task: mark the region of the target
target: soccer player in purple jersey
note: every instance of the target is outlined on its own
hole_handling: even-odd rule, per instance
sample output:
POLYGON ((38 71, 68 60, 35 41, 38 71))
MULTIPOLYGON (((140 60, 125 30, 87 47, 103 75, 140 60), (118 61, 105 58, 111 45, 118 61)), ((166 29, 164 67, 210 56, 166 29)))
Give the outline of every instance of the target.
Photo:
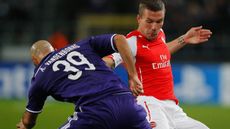
POLYGON ((125 86, 123 84, 117 75, 109 68, 104 63, 101 58, 105 56, 113 53, 116 51, 120 53, 127 67, 129 78, 129 85, 133 87, 137 93, 143 93, 142 85, 139 79, 138 79, 130 49, 124 36, 117 34, 105 34, 107 35, 94 36, 84 40, 75 43, 57 51, 54 50, 50 43, 44 40, 41 40, 34 43, 31 48, 31 52, 32 60, 36 67, 32 78, 31 85, 28 95, 28 102, 25 111, 21 120, 17 125, 17 129, 29 129, 35 126, 37 116, 42 110, 45 101, 48 96, 51 96, 58 101, 69 102, 75 104, 75 112, 61 128, 62 129, 151 129, 150 125, 145 118, 146 114, 142 107, 136 104, 136 102, 129 89, 125 86))

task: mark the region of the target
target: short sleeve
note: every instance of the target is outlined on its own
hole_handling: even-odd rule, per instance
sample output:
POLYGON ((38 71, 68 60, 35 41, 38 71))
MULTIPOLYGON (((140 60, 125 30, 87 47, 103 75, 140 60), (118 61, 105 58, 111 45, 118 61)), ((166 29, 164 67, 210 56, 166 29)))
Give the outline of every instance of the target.
POLYGON ((92 36, 90 39, 90 44, 91 46, 98 55, 100 55, 100 57, 103 57, 111 54, 115 52, 116 52, 116 46, 114 44, 114 38, 115 34, 103 34, 105 35, 92 36))
POLYGON ((44 105, 46 99, 48 95, 46 93, 41 87, 38 82, 34 82, 34 80, 32 80, 32 82, 31 86, 29 90, 28 97, 28 102, 26 108, 27 111, 33 113, 38 113, 42 112, 42 109, 44 105))

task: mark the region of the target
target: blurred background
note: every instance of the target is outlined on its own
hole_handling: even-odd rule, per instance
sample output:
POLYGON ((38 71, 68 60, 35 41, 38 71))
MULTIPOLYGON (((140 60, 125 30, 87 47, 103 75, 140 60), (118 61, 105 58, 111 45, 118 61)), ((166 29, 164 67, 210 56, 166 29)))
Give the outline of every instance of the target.
MULTIPOLYGON (((29 50, 32 43, 40 39, 48 40, 58 49, 88 36, 107 33, 118 33, 125 34, 137 28, 136 17, 138 5, 138 0, 0 0, 0 107, 0 124, 0 128, 9 129, 14 128, 24 109, 26 96, 34 66, 30 60, 30 55, 29 50), (7 118, 12 119, 11 123, 1 123, 7 118)), ((190 46, 188 45, 177 53, 173 55, 172 64, 175 83, 175 91, 183 107, 189 115, 202 121, 212 128, 225 129, 229 129, 230 127, 226 121, 230 120, 230 116, 225 114, 230 114, 230 23, 230 1, 226 0, 166 0, 166 16, 165 23, 163 28, 166 34, 167 42, 185 33, 190 27, 202 25, 205 28, 211 29, 213 34, 210 40, 206 43, 200 45, 190 46)), ((72 107, 66 107, 62 104, 52 102, 48 102, 46 113, 51 116, 41 116, 39 121, 43 122, 35 128, 57 128, 66 118, 73 111, 72 107), (52 120, 54 114, 58 115, 61 111, 64 116, 56 117, 60 122, 49 124, 45 122, 52 120), (57 109, 56 113, 52 108, 57 109)), ((118 67, 115 71, 126 82, 126 73, 122 67, 118 67)))
MULTIPOLYGON (((0 3, 0 45, 1 51, 0 59, 4 61, 12 60, 27 61, 28 60, 27 48, 35 41, 39 39, 61 40, 65 42, 71 43, 78 39, 80 39, 92 35, 104 33, 119 33, 126 34, 131 30, 136 29, 136 17, 138 2, 138 0, 66 0, 68 1, 60 0, 1 0, 0 3), (12 54, 12 50, 13 50, 19 54, 12 54)), ((213 36, 207 44, 196 46, 191 46, 179 52, 181 53, 176 55, 175 61, 192 61, 225 62, 230 60, 229 42, 230 24, 230 5, 228 0, 166 0, 167 6, 166 4, 167 12, 164 28, 168 41, 186 32, 190 27, 200 25, 210 29, 213 31, 213 36)))

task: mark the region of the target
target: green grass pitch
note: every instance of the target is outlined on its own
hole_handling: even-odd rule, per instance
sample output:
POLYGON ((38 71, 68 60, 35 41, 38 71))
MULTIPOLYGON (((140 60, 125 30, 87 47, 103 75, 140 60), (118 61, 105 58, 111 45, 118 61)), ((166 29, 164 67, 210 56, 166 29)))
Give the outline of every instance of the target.
MULTIPOLYGON (((211 105, 183 105, 181 106, 188 115, 204 123, 209 126, 210 129, 230 129, 230 107, 226 107, 211 105)), ((47 101, 44 108, 42 113, 38 116, 36 127, 35 125, 34 129, 56 129, 66 121, 68 116, 72 114, 74 110, 74 106, 72 104, 56 102, 57 101, 47 101)), ((26 103, 26 101, 18 100, 0 100, 0 129, 16 129, 16 124, 20 119, 24 111, 26 103)))

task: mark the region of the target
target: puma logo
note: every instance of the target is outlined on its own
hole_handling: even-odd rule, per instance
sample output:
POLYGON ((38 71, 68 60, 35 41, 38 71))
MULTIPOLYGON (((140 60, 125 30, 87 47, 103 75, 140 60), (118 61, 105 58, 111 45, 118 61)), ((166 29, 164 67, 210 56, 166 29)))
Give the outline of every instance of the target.
POLYGON ((142 49, 143 48, 149 49, 148 45, 142 45, 142 49))

